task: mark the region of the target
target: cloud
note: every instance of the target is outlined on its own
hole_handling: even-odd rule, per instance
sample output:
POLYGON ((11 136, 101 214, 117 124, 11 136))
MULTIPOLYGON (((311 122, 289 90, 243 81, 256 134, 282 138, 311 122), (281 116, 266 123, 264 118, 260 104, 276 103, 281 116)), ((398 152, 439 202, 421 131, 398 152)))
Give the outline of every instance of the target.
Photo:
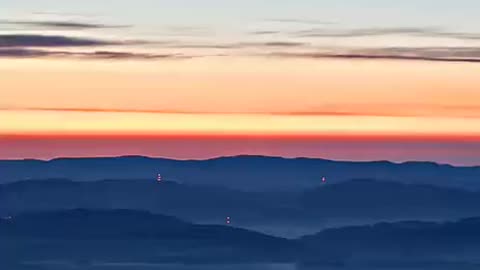
POLYGON ((480 118, 480 106, 458 105, 446 105, 424 104, 383 104, 379 105, 371 104, 331 104, 329 105, 325 105, 324 108, 301 111, 279 112, 274 112, 271 114, 280 115, 305 116, 362 116, 385 117, 450 117, 473 118, 480 118))
POLYGON ((7 58, 28 58, 45 57, 50 55, 50 52, 41 50, 20 49, 0 49, 0 57, 7 58))
POLYGON ((285 33, 281 31, 267 30, 258 30, 260 31, 255 31, 249 32, 249 34, 256 35, 275 35, 285 33))
POLYGON ((197 111, 165 109, 166 110, 150 109, 109 108, 91 108, 41 107, 20 108, 6 107, 0 107, 0 110, 7 111, 17 110, 18 111, 39 111, 62 112, 106 113, 137 113, 160 114, 196 114, 247 115, 263 115, 296 116, 350 116, 393 117, 450 117, 473 118, 480 118, 480 106, 470 105, 452 105, 430 104, 332 104, 326 104, 317 108, 313 108, 305 110, 289 111, 197 111))
POLYGON ((119 42, 107 41, 90 38, 82 38, 54 35, 47 35, 25 34, 2 34, 0 37, 0 48, 11 47, 67 47, 90 46, 120 45, 123 43, 119 42))
POLYGON ((291 57, 314 58, 328 58, 351 59, 370 59, 403 60, 431 61, 442 62, 461 62, 480 63, 480 58, 437 58, 433 57, 413 56, 391 55, 379 55, 345 54, 335 54, 313 53, 273 53, 272 55, 276 56, 285 57, 291 57))
POLYGON ((42 107, 18 108, 0 107, 0 110, 7 111, 15 110, 26 111, 47 111, 54 112, 76 112, 105 113, 147 113, 170 114, 187 114, 202 113, 200 112, 196 112, 169 110, 159 110, 137 109, 129 109, 107 108, 71 108, 73 107, 68 108, 42 107))
POLYGON ((384 48, 357 49, 353 51, 355 52, 371 54, 393 54, 408 55, 428 57, 435 58, 448 58, 455 57, 476 58, 480 58, 480 47, 388 47, 384 48))
MULTIPOLYGON (((293 37, 309 37, 338 38, 361 37, 371 36, 394 35, 404 34, 405 35, 420 35, 424 36, 431 35, 438 35, 443 32, 436 28, 426 28, 404 27, 398 28, 373 28, 351 29, 343 29, 321 28, 315 28, 304 30, 288 31, 272 30, 254 31, 249 33, 255 35, 260 35, 283 34, 293 37)), ((448 33, 448 35, 454 35, 454 33, 448 33)), ((446 32, 443 34, 447 34, 446 32)))
POLYGON ((377 48, 357 49, 353 48, 347 49, 333 49, 329 51, 315 52, 276 52, 266 55, 280 57, 305 58, 317 59, 326 58, 349 59, 369 59, 373 60, 377 59, 394 60, 432 61, 439 62, 459 62, 480 63, 480 48, 456 47, 432 47, 428 48, 401 47, 397 48, 377 48))
POLYGON ((306 43, 298 42, 276 41, 278 42, 274 42, 256 43, 256 44, 254 43, 253 45, 257 45, 269 47, 296 47, 308 45, 306 43))
POLYGON ((220 44, 210 43, 212 44, 206 43, 197 43, 177 42, 169 42, 171 43, 167 43, 162 47, 168 48, 189 49, 237 49, 243 47, 239 44, 220 44))
POLYGON ((75 56, 87 58, 98 59, 146 59, 144 60, 153 59, 183 59, 192 58, 195 56, 189 56, 181 54, 157 54, 149 53, 129 52, 125 52, 103 51, 97 51, 93 52, 88 52, 64 54, 64 56, 75 56))
POLYGON ((394 35, 404 35, 420 37, 443 38, 450 38, 464 40, 480 40, 480 33, 474 33, 450 31, 436 27, 385 27, 348 29, 334 28, 327 28, 324 27, 320 28, 316 28, 292 31, 268 29, 269 30, 261 30, 249 32, 249 34, 256 35, 277 35, 282 34, 290 37, 299 38, 345 38, 368 37, 394 35))
POLYGON ((84 22, 64 21, 20 21, 0 20, 0 25, 10 25, 35 27, 50 28, 73 29, 90 29, 113 28, 126 28, 132 26, 126 25, 110 25, 106 24, 88 23, 84 22))
POLYGON ((179 54, 158 54, 148 53, 130 52, 108 51, 77 52, 65 51, 35 50, 37 49, 16 49, 0 49, 0 58, 30 58, 51 57, 68 58, 91 59, 123 60, 145 60, 168 59, 188 59, 198 56, 191 56, 179 54))
POLYGON ((391 28, 370 28, 348 29, 330 29, 320 28, 290 32, 289 35, 296 37, 322 37, 331 38, 336 37, 341 38, 374 36, 397 35, 405 35, 426 37, 445 38, 452 38, 465 40, 475 40, 480 39, 480 33, 471 33, 447 31, 443 29, 435 27, 393 27, 391 28))
POLYGON ((441 31, 434 31, 430 33, 426 33, 425 36, 435 37, 446 38, 451 38, 463 40, 480 40, 480 33, 473 33, 461 32, 441 31))
POLYGON ((357 37, 368 36, 391 35, 396 34, 419 35, 426 35, 436 33, 439 31, 435 28, 427 28, 405 27, 401 27, 399 28, 374 28, 352 29, 314 29, 304 30, 293 32, 293 36, 306 37, 357 37))
MULTIPOLYGON (((251 48, 255 48, 265 51, 258 53, 245 51, 243 55, 291 58, 307 58, 314 59, 331 58, 338 59, 383 60, 422 61, 480 63, 480 48, 474 47, 425 47, 419 48, 413 47, 359 48, 320 48, 314 51, 315 47, 308 43, 283 41, 261 42, 250 42, 227 44, 186 44, 179 42, 163 43, 163 48, 190 48, 213 49, 223 49, 227 51, 222 54, 209 54, 204 52, 196 55, 187 55, 179 53, 149 53, 129 50, 118 51, 110 50, 76 51, 65 51, 52 48, 67 47, 108 45, 101 41, 95 42, 76 40, 72 42, 70 38, 49 38, 45 41, 39 42, 37 38, 27 38, 20 41, 16 40, 16 47, 10 43, 5 45, 0 42, 0 57, 20 58, 37 57, 67 57, 87 59, 127 59, 136 60, 181 59, 214 56, 233 56, 233 50, 239 50, 251 48), (41 49, 33 49, 33 47, 44 47, 41 49)), ((118 45, 123 43, 110 43, 118 45)))
POLYGON ((108 41, 90 38, 82 38, 63 36, 33 35, 11 35, 0 35, 0 57, 22 58, 31 57, 72 57, 88 59, 128 59, 151 60, 172 58, 173 59, 181 59, 197 57, 218 56, 226 56, 233 55, 235 50, 243 50, 244 55, 318 59, 323 58, 352 59, 364 59, 375 60, 375 59, 448 62, 459 62, 480 63, 480 47, 410 47, 346 48, 316 48, 311 43, 289 41, 243 42, 227 44, 203 43, 189 43, 177 41, 163 42, 129 41, 131 42, 108 41), (176 53, 147 53, 129 50, 129 51, 96 50, 87 52, 81 51, 64 51, 57 48, 76 47, 88 47, 134 45, 136 44, 150 44, 158 45, 165 49, 186 49, 190 48, 199 49, 218 49, 227 50, 221 55, 202 52, 195 56, 176 53), (243 49, 252 49, 250 48, 260 49, 260 52, 254 53, 243 49))
POLYGON ((14 110, 21 111, 30 111, 63 112, 74 112, 97 113, 140 113, 163 114, 236 114, 259 115, 285 115, 289 116, 293 115, 302 116, 363 116, 367 115, 372 116, 385 116, 388 114, 372 113, 365 113, 353 111, 326 111, 328 110, 320 111, 297 111, 275 112, 233 112, 211 111, 198 111, 176 110, 159 110, 137 109, 102 108, 74 108, 36 107, 22 108, 0 107, 0 110, 5 111, 10 111, 14 110))
POLYGON ((237 49, 252 48, 252 47, 256 48, 285 47, 298 47, 310 45, 308 43, 288 41, 271 41, 269 42, 243 42, 222 44, 208 43, 198 43, 176 42, 164 42, 164 47, 169 48, 187 48, 192 49, 190 48, 199 49, 233 49, 231 50, 237 49))

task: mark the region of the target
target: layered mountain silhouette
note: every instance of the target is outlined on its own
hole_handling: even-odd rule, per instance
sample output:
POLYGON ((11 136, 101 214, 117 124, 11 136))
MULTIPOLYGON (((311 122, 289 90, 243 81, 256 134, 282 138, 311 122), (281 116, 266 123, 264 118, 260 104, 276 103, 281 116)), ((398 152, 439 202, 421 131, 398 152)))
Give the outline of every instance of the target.
POLYGON ((386 218, 414 219, 459 218, 467 216, 480 215, 480 192, 473 192, 465 190, 424 185, 415 185, 392 182, 379 181, 368 179, 357 179, 339 184, 329 185, 304 192, 301 198, 302 208, 322 216, 335 217, 386 218))
POLYGON ((480 218, 472 218, 443 223, 410 221, 338 228, 325 230, 316 234, 290 240, 232 227, 219 225, 195 225, 170 216, 154 215, 144 211, 122 210, 88 210, 77 209, 64 211, 27 213, 8 219, 0 219, 0 261, 5 264, 13 265, 20 262, 35 264, 58 262, 80 265, 88 265, 94 263, 150 263, 217 263, 295 263, 302 269, 316 269, 311 267, 321 265, 353 266, 358 265, 383 266, 394 266, 398 267, 407 265, 432 266, 455 263, 465 265, 478 263, 478 256, 480 252, 480 218))
POLYGON ((408 221, 393 223, 381 223, 365 226, 356 226, 325 230, 317 234, 303 237, 299 239, 305 249, 315 251, 306 256, 305 261, 322 261, 322 258, 336 258, 344 262, 356 263, 361 262, 372 262, 383 263, 387 262, 392 265, 408 265, 413 263, 426 265, 441 262, 446 265, 453 262, 464 262, 479 263, 480 247, 480 218, 470 218, 452 222, 439 223, 431 222, 408 221))
POLYGON ((67 261, 81 263, 100 261, 105 262, 144 262, 154 263, 177 262, 203 263, 208 262, 271 262, 292 261, 298 245, 288 240, 228 226, 210 225, 195 225, 169 216, 155 215, 143 211, 123 210, 92 210, 77 209, 66 211, 28 213, 8 219, 0 219, 0 251, 0 262, 36 262, 67 261))
POLYGON ((227 215, 232 218, 232 223, 237 226, 288 237, 292 237, 317 231, 323 228, 409 219, 428 220, 448 220, 480 215, 480 193, 465 190, 424 185, 413 185, 391 182, 362 179, 353 180, 337 184, 330 184, 304 191, 280 192, 267 191, 261 192, 244 192, 220 187, 188 185, 165 181, 160 183, 152 180, 114 180, 90 182, 79 182, 57 179, 49 180, 32 180, 0 185, 0 215, 17 215, 25 212, 63 210, 82 208, 91 209, 125 209, 149 211, 153 213, 171 215, 196 223, 225 224, 227 215))
POLYGON ((30 160, 0 161, 0 268, 13 269, 63 269, 67 268, 94 269, 96 263, 128 266, 135 270, 140 265, 158 265, 167 263, 196 264, 286 263, 295 269, 308 270, 329 267, 344 267, 348 269, 384 269, 388 267, 428 269, 478 269, 480 264, 480 217, 480 208, 480 167, 456 167, 425 162, 390 163, 385 161, 373 162, 344 162, 305 158, 291 159, 255 156, 244 156, 184 161, 130 156, 113 158, 58 159, 48 161, 30 160), (159 173, 163 181, 156 181, 159 173))
POLYGON ((0 183, 12 182, 29 179, 63 178, 81 181, 92 181, 108 179, 154 179, 159 172, 168 180, 199 185, 214 185, 248 191, 273 190, 300 190, 320 186, 322 177, 327 177, 328 181, 336 183, 346 181, 353 178, 367 178, 417 184, 425 184, 448 187, 460 187, 475 190, 480 189, 480 167, 456 167, 427 162, 410 162, 398 164, 385 161, 369 162, 349 162, 302 158, 290 159, 276 157, 250 156, 225 157, 207 160, 176 160, 135 156, 98 158, 62 158, 49 161, 33 160, 8 160, 0 161, 0 183))
POLYGON ((0 185, 0 213, 9 214, 21 213, 28 211, 41 211, 82 208, 95 209, 133 209, 151 211, 151 212, 177 216, 187 220, 203 222, 225 223, 226 216, 232 216, 232 222, 254 223, 271 218, 280 218, 289 219, 299 214, 295 204, 294 193, 258 192, 246 192, 211 186, 195 186, 166 181, 160 183, 148 180, 113 180, 90 182, 76 182, 59 179, 51 179, 49 180, 38 180, 24 181, 0 185))

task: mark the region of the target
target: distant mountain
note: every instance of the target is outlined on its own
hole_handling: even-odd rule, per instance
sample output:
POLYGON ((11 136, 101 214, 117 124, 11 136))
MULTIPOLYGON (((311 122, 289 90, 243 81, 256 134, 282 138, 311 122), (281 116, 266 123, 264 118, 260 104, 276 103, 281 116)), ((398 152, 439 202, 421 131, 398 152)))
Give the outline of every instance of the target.
POLYGON ((459 187, 471 189, 480 189, 480 167, 456 167, 426 162, 410 162, 397 164, 385 161, 371 162, 349 162, 302 158, 290 159, 275 157, 249 156, 226 157, 207 160, 188 160, 184 161, 176 160, 135 156, 126 157, 98 158, 62 158, 49 161, 31 160, 8 160, 0 161, 0 183, 31 179, 64 178, 81 181, 91 181, 109 179, 155 179, 159 172, 165 179, 190 184, 214 185, 249 191, 270 190, 301 190, 321 185, 321 179, 324 175, 330 183, 339 183, 354 178, 367 178, 417 184, 426 184, 449 187, 459 187))
MULTIPOLYGON (((108 264, 112 265, 135 264, 143 265, 167 263, 197 264, 248 263, 294 263, 301 269, 326 269, 325 265, 341 266, 345 269, 359 269, 354 266, 368 266, 362 269, 385 269, 392 267, 399 269, 439 269, 447 265, 467 267, 461 269, 469 269, 479 262, 480 246, 480 218, 463 219, 459 221, 442 223, 411 221, 388 223, 382 223, 366 226, 355 226, 325 230, 315 234, 291 240, 271 236, 228 226, 212 225, 195 225, 170 216, 154 215, 144 211, 122 210, 92 210, 77 209, 64 211, 26 213, 9 219, 5 218, 0 219, 0 266, 35 265, 62 265, 70 267, 59 267, 54 269, 62 269, 74 267, 87 270, 90 264, 108 264)), ((47 267, 39 269, 52 269, 47 267)))
POLYGON ((160 183, 150 180, 109 180, 93 182, 76 182, 59 179, 51 179, 49 180, 38 180, 24 181, 0 185, 0 214, 16 214, 28 211, 46 211, 82 208, 95 209, 124 209, 141 210, 176 216, 186 220, 197 222, 224 224, 227 216, 231 216, 232 222, 237 225, 259 224, 267 222, 286 222, 292 219, 301 220, 301 216, 295 204, 294 193, 277 192, 246 192, 211 186, 195 186, 166 181, 160 183))
POLYGON ((0 263, 29 262, 61 262, 88 263, 92 262, 127 263, 135 262, 150 263, 175 262, 193 263, 210 262, 220 263, 225 262, 275 262, 292 261, 298 247, 292 241, 232 227, 213 225, 194 225, 169 216, 153 215, 143 211, 120 210, 101 211, 97 210, 76 210, 25 214, 9 219, 0 219, 0 263))
POLYGON ((375 223, 381 221, 392 221, 409 219, 426 220, 448 220, 480 215, 480 193, 458 189, 437 187, 425 185, 413 185, 391 182, 362 179, 333 184, 326 184, 321 187, 303 191, 281 192, 277 191, 247 192, 212 186, 181 184, 167 181, 159 183, 153 180, 111 180, 92 182, 76 182, 58 179, 24 181, 0 185, 0 215, 17 215, 23 212, 65 210, 81 208, 96 209, 126 209, 148 211, 153 213, 170 215, 196 223, 225 224, 227 216, 230 216, 234 225, 286 237, 294 237, 332 227, 375 223))
POLYGON ((313 262, 317 260, 321 261, 327 258, 335 258, 346 263, 357 264, 361 262, 372 264, 395 264, 399 266, 415 263, 431 264, 435 262, 442 262, 446 263, 461 262, 479 263, 480 247, 480 218, 471 218, 453 222, 440 223, 411 221, 392 223, 381 223, 369 226, 359 226, 325 230, 314 235, 303 237, 299 240, 310 253, 305 253, 303 260, 313 262))
POLYGON ((352 218, 391 219, 435 219, 440 218, 449 219, 480 215, 480 192, 475 192, 458 189, 438 187, 427 185, 413 185, 393 182, 379 181, 368 179, 357 179, 343 183, 325 186, 304 192, 300 203, 305 211, 310 213, 314 212, 319 216, 352 218))

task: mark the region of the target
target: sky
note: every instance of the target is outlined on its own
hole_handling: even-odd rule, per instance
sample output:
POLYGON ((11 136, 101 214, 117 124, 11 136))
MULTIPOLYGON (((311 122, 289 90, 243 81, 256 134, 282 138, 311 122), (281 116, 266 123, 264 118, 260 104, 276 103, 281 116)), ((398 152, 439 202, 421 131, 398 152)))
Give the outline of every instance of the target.
POLYGON ((428 160, 459 165, 480 165, 480 110, 480 19, 477 15, 480 5, 476 0, 443 1, 417 0, 392 1, 368 0, 299 0, 295 1, 145 0, 128 1, 0 0, 0 158, 52 158, 60 156, 96 156, 134 154, 180 158, 205 158, 222 155, 256 154, 317 157, 352 160, 428 160))

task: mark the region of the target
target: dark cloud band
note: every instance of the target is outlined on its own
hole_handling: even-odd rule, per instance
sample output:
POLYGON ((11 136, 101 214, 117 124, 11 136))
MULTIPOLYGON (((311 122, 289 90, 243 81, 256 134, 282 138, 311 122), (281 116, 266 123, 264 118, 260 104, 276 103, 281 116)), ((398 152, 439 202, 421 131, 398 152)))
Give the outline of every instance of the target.
POLYGON ((480 63, 480 58, 441 58, 418 56, 413 56, 391 55, 373 55, 351 54, 342 54, 304 53, 274 53, 270 55, 281 57, 309 58, 315 59, 324 58, 349 59, 373 59, 396 60, 411 60, 424 61, 447 62, 461 62, 480 63))
POLYGON ((333 49, 329 51, 315 52, 275 52, 268 55, 278 57, 302 58, 319 59, 324 58, 347 59, 386 60, 400 60, 446 62, 457 62, 480 63, 480 48, 472 47, 430 47, 423 48, 406 47, 402 48, 381 48, 359 49, 333 49))
POLYGON ((34 35, 12 34, 5 35, 0 35, 0 48, 11 47, 67 47, 90 46, 120 45, 121 43, 118 42, 106 41, 88 38, 80 38, 63 36, 43 35, 34 35))
POLYGON ((0 49, 0 57, 9 58, 29 58, 52 57, 70 58, 89 59, 123 60, 147 60, 170 59, 186 59, 194 57, 180 54, 156 54, 132 52, 106 51, 79 52, 63 51, 54 51, 30 49, 0 49))
POLYGON ((20 21, 0 20, 0 25, 26 26, 29 27, 53 28, 70 29, 90 29, 113 28, 122 28, 131 27, 128 25, 112 25, 92 23, 81 22, 67 21, 20 21))

